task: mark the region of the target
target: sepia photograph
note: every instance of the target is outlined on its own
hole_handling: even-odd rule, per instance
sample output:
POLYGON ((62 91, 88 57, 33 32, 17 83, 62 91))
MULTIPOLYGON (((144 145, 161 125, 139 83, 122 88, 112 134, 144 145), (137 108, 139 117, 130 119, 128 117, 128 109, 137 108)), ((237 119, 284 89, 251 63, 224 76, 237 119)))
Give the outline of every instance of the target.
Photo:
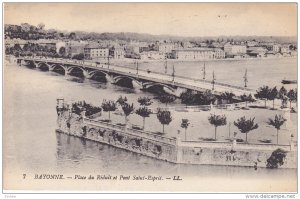
POLYGON ((99 3, 17 3, 3 2, 3 130, 2 136, 3 178, 2 192, 6 193, 25 192, 35 193, 40 191, 59 192, 89 191, 99 193, 115 192, 122 193, 248 193, 247 198, 263 198, 265 193, 281 193, 281 198, 294 198, 297 192, 298 156, 298 113, 297 98, 298 6, 297 2, 283 3, 99 3))

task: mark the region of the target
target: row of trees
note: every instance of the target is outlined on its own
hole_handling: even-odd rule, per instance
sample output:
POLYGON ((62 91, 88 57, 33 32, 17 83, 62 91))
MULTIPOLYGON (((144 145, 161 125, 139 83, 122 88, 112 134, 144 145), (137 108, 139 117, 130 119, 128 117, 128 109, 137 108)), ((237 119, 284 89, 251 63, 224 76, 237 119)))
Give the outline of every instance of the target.
POLYGON ((275 99, 277 99, 281 100, 282 104, 282 107, 286 107, 287 101, 289 101, 290 105, 290 109, 291 107, 291 103, 293 102, 297 102, 297 89, 292 89, 288 91, 282 86, 278 91, 276 87, 271 88, 267 86, 263 86, 258 89, 255 95, 256 98, 261 99, 265 101, 265 108, 267 100, 273 101, 273 108, 274 110, 274 105, 275 99))
MULTIPOLYGON (((151 98, 146 97, 142 97, 138 98, 138 102, 140 106, 135 110, 133 103, 131 104, 127 103, 127 98, 125 97, 120 96, 117 101, 108 100, 104 100, 101 106, 103 110, 104 111, 109 113, 109 116, 108 121, 110 121, 110 112, 116 111, 118 109, 118 105, 121 106, 123 112, 125 117, 125 125, 126 123, 129 115, 135 113, 143 118, 143 125, 142 130, 144 130, 145 126, 145 121, 148 116, 149 118, 151 114, 153 114, 152 110, 148 107, 152 104, 152 102, 151 98)), ((172 117, 170 112, 158 108, 157 113, 157 117, 163 127, 163 134, 164 132, 164 126, 170 124, 171 120, 172 122, 172 117)))
MULTIPOLYGON (((256 129, 259 127, 257 123, 254 122, 255 118, 252 118, 246 119, 246 117, 244 116, 234 121, 234 125, 238 128, 241 133, 245 133, 246 135, 246 143, 248 142, 247 139, 247 137, 248 133, 255 129, 256 129)), ((212 114, 208 119, 209 123, 215 127, 215 141, 217 138, 217 127, 226 125, 227 124, 227 120, 225 115, 218 115, 212 114)), ((270 117, 266 123, 269 125, 273 126, 277 131, 277 144, 279 143, 278 139, 279 131, 282 125, 285 123, 286 119, 280 115, 278 115, 276 114, 274 119, 270 117)))
POLYGON ((65 38, 72 39, 76 39, 76 35, 75 32, 67 33, 62 32, 54 29, 45 29, 45 25, 44 23, 40 23, 36 26, 27 23, 23 23, 20 25, 15 25, 5 24, 4 28, 5 38, 17 39, 17 38, 25 40, 29 40, 48 39, 67 39, 65 38))
MULTIPOLYGON (((125 123, 126 123, 129 115, 135 113, 143 118, 143 124, 142 131, 145 127, 145 122, 146 118, 153 114, 152 110, 148 107, 153 103, 151 99, 147 97, 142 97, 138 98, 138 102, 140 106, 136 110, 133 104, 127 103, 127 98, 120 96, 116 102, 109 100, 110 101, 104 100, 101 107, 104 111, 109 113, 109 117, 108 121, 110 121, 110 112, 117 110, 118 106, 121 106, 123 112, 125 117, 125 123)), ((255 129, 259 127, 257 123, 254 122, 255 118, 250 118, 248 119, 244 116, 234 121, 234 125, 238 128, 240 132, 246 134, 245 142, 248 143, 248 133, 255 129)), ((209 123, 215 127, 215 132, 214 140, 217 140, 217 127, 227 125, 227 119, 225 115, 221 115, 211 114, 208 119, 209 123)), ((165 125, 169 125, 172 121, 171 111, 166 111, 158 108, 156 113, 157 117, 163 128, 162 132, 165 133, 165 125)), ((277 145, 278 143, 278 135, 281 127, 285 122, 287 120, 280 115, 275 115, 275 118, 269 118, 266 123, 274 127, 277 131, 277 145)), ((182 119, 181 126, 185 131, 185 140, 187 139, 186 136, 187 130, 190 124, 188 119, 182 119)))
POLYGON ((62 58, 68 58, 65 54, 61 54, 56 52, 56 48, 55 46, 45 45, 41 45, 32 43, 28 43, 23 46, 23 48, 18 44, 16 44, 12 47, 6 47, 5 49, 5 53, 8 55, 13 55, 17 57, 22 56, 41 56, 45 57, 62 58))

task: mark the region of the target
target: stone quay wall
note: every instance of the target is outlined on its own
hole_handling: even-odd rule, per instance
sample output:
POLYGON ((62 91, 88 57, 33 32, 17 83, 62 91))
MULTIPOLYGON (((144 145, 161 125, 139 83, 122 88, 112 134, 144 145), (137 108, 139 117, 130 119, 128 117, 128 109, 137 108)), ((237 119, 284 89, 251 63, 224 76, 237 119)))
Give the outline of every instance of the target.
POLYGON ((160 136, 153 133, 129 129, 125 127, 87 118, 83 115, 78 115, 74 113, 68 108, 62 108, 57 111, 58 115, 57 123, 58 127, 57 131, 66 134, 106 144, 150 157, 174 163, 191 164, 223 165, 234 166, 263 167, 267 167, 269 158, 278 159, 278 157, 271 156, 276 150, 280 149, 285 152, 285 157, 281 159, 283 164, 279 164, 278 168, 297 168, 297 147, 292 143, 288 145, 260 144, 245 144, 233 142, 212 142, 190 141, 182 141, 178 138, 169 138, 164 136, 160 136))
POLYGON ((67 110, 67 111, 58 112, 58 127, 57 131, 63 133, 90 140, 110 145, 119 148, 138 153, 143 155, 170 162, 176 163, 177 157, 176 139, 165 138, 157 135, 144 133, 141 131, 135 131, 119 126, 102 122, 92 120, 78 115, 67 110))

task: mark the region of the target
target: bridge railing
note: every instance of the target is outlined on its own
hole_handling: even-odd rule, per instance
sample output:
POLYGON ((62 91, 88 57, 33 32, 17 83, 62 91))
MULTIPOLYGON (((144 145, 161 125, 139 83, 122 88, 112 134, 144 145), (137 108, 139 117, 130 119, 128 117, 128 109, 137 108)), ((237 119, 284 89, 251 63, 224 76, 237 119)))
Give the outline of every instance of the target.
POLYGON ((170 143, 168 144, 176 145, 176 138, 174 138, 158 135, 154 133, 149 131, 137 130, 129 128, 128 128, 125 126, 123 126, 111 123, 95 120, 87 118, 85 118, 84 121, 89 122, 95 125, 99 124, 101 125, 109 128, 110 127, 117 129, 123 132, 124 131, 134 134, 138 136, 145 136, 151 139, 161 142, 170 143))

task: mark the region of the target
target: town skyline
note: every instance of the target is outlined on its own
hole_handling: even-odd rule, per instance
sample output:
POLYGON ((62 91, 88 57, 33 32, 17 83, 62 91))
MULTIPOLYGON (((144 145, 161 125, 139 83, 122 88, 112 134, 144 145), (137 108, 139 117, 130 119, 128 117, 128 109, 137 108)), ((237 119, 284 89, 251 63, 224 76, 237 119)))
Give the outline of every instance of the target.
POLYGON ((36 25, 42 22, 46 24, 46 29, 54 29, 69 32, 80 31, 102 33, 121 33, 119 32, 131 33, 148 34, 156 36, 193 37, 252 36, 284 36, 293 37, 297 35, 297 5, 293 3, 284 4, 276 3, 262 3, 257 5, 249 3, 232 4, 228 3, 192 3, 188 4, 172 3, 174 4, 162 3, 158 4, 154 3, 150 4, 140 3, 128 4, 124 3, 118 4, 101 3, 95 4, 62 3, 58 5, 45 3, 30 5, 30 3, 18 4, 8 3, 4 5, 6 10, 5 15, 5 20, 6 24, 14 24, 18 25, 25 23, 36 25), (48 9, 55 5, 55 13, 46 14, 45 9, 48 9), (202 12, 206 10, 209 12, 202 12), (23 10, 23 12, 18 11, 23 10))

